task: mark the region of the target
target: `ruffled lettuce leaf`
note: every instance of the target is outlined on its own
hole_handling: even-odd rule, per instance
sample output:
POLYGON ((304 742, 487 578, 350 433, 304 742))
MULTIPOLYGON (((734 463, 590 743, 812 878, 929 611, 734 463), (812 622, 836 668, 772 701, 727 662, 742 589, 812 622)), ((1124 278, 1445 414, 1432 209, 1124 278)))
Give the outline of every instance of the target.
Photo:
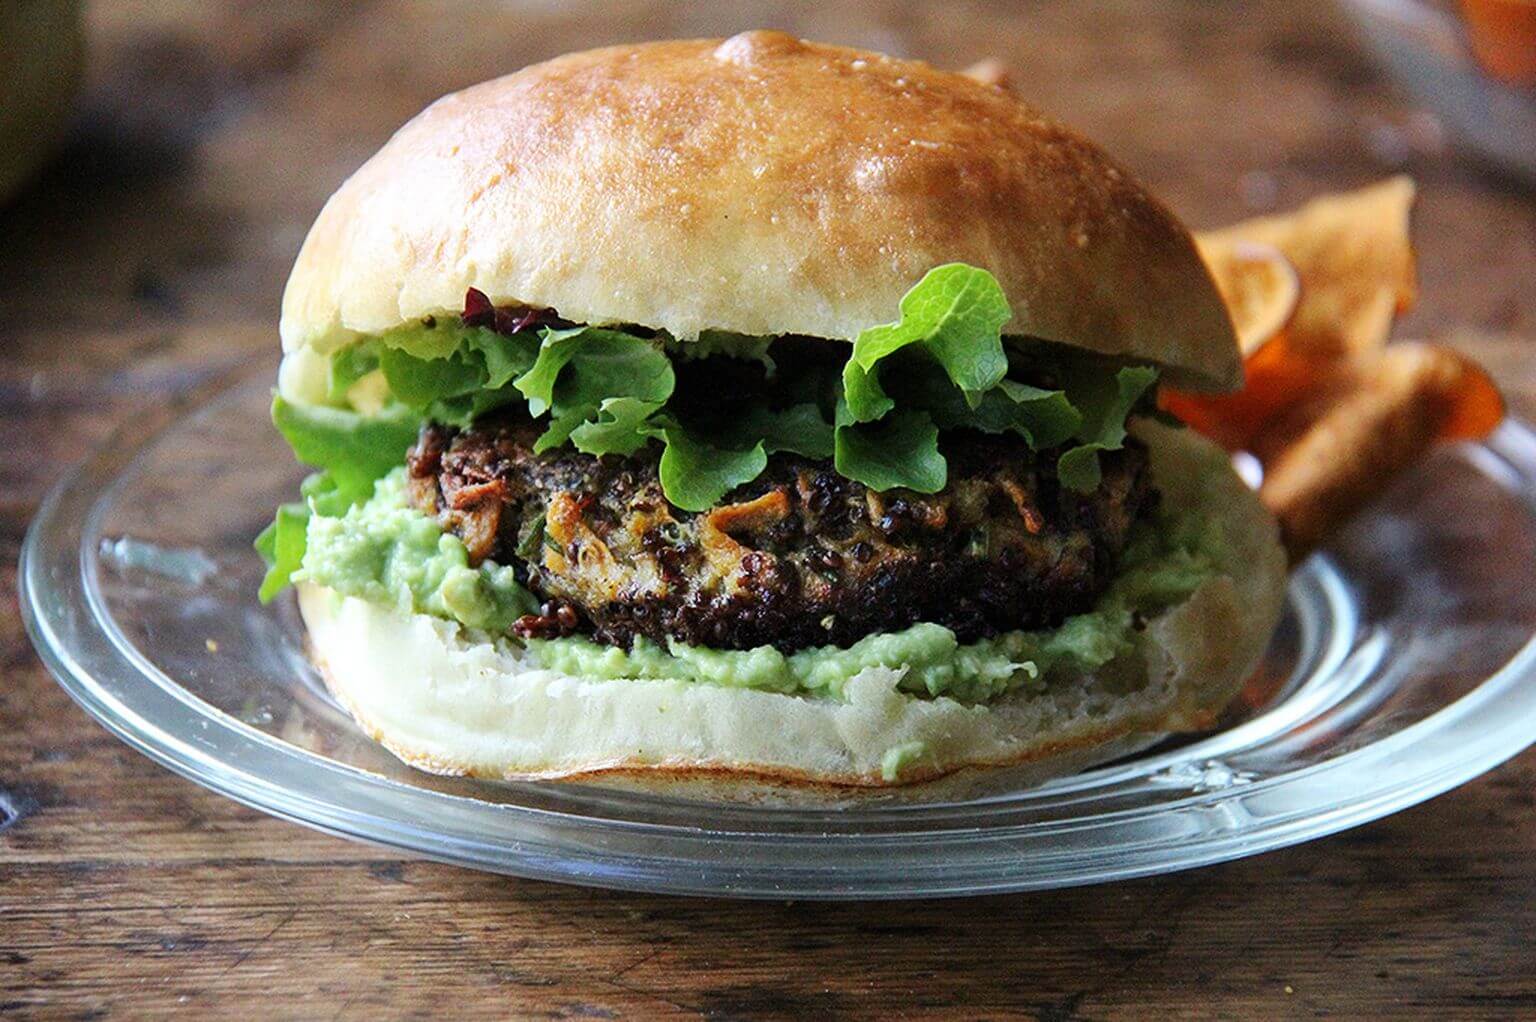
MULTIPOLYGON (((420 418, 463 427, 492 409, 524 399, 512 385, 513 380, 533 367, 539 340, 532 334, 506 336, 481 327, 422 325, 396 331, 358 347, 371 349, 394 400, 416 411, 420 418)), ((367 355, 352 355, 351 360, 358 361, 367 355)))
POLYGON ((767 456, 764 443, 760 442, 744 450, 721 448, 699 441, 688 431, 674 425, 662 429, 662 435, 665 445, 658 468, 658 476, 669 501, 685 511, 704 511, 718 503, 725 494, 757 477, 766 468, 767 456))
POLYGON ((938 429, 927 412, 902 410, 893 412, 872 423, 855 423, 843 403, 839 408, 835 440, 834 467, 838 473, 879 491, 902 487, 925 493, 937 492, 944 487, 947 477, 947 464, 938 447, 938 429))
POLYGON ((1147 367, 1124 367, 1111 377, 1101 373, 1078 373, 1070 388, 1075 403, 1082 411, 1082 424, 1076 435, 1082 442, 1063 453, 1058 462, 1058 476, 1062 484, 1072 490, 1087 493, 1096 490, 1101 481, 1098 452, 1120 450, 1126 437, 1126 419, 1137 403, 1156 381, 1157 370, 1147 367))
POLYGON ((258 593, 261 602, 267 603, 289 584, 291 576, 301 566, 306 547, 308 524, 311 517, 318 514, 333 517, 342 515, 354 504, 366 499, 366 495, 356 499, 340 490, 334 477, 328 471, 309 475, 300 486, 302 501, 280 505, 273 521, 256 539, 254 545, 268 566, 258 593))
POLYGON ((483 365, 485 376, 484 389, 501 390, 531 368, 536 357, 534 337, 529 334, 506 336, 485 328, 477 328, 470 336, 468 348, 476 354, 483 365))
POLYGON ((650 419, 661 407, 661 403, 632 397, 606 398, 599 407, 596 418, 583 422, 571 432, 570 439, 576 449, 584 453, 599 455, 607 454, 632 455, 661 432, 650 419))
POLYGON ((595 419, 583 423, 571 432, 570 441, 577 450, 593 454, 632 454, 652 439, 663 445, 657 473, 668 500, 682 510, 703 511, 717 504, 729 491, 756 478, 766 466, 768 454, 785 450, 813 458, 831 457, 833 430, 814 405, 802 404, 775 411, 760 403, 752 405, 730 423, 685 427, 673 416, 660 413, 661 404, 627 397, 604 400, 595 419), (704 441, 704 435, 717 442, 704 441))
POLYGON ((310 512, 305 503, 288 503, 279 506, 274 519, 256 538, 254 545, 268 566, 258 592, 259 599, 264 604, 269 602, 288 585, 292 574, 300 567, 306 546, 306 535, 310 512))
MULTIPOLYGON (((538 358, 531 369, 515 381, 533 416, 549 415, 550 423, 534 447, 539 452, 569 441, 577 450, 593 454, 633 454, 651 439, 663 445, 657 474, 667 499, 682 510, 701 511, 712 506, 733 489, 757 477, 765 469, 768 453, 787 451, 822 459, 832 454, 832 429, 813 403, 772 410, 765 401, 750 402, 727 422, 685 424, 663 410, 677 383, 670 359, 658 344, 622 332, 595 328, 545 331, 538 358)), ((724 357, 738 357, 734 349, 724 357)))
POLYGON ((1068 489, 1089 493, 1101 483, 1098 453, 1119 449, 1124 443, 1126 418, 1157 381, 1157 369, 1135 365, 1110 373, 1102 362, 1062 354, 1041 356, 1065 385, 1059 390, 1008 379, 1009 361, 1000 334, 1011 313, 999 284, 986 270, 953 263, 930 271, 901 301, 901 320, 862 332, 843 371, 843 404, 838 407, 837 471, 874 488, 942 486, 947 473, 935 439, 913 418, 875 439, 870 426, 920 409, 929 425, 941 430, 965 429, 1017 433, 1034 450, 1047 450, 1077 440, 1058 460, 1058 477, 1068 489), (889 381, 881 376, 882 365, 896 368, 889 381))
POLYGON ((468 395, 488 389, 488 375, 484 365, 472 350, 466 348, 446 358, 421 359, 397 348, 385 348, 379 355, 379 363, 392 394, 398 401, 421 412, 428 411, 434 403, 468 395))
POLYGON ((345 405, 350 390, 360 380, 379 368, 378 344, 370 342, 354 344, 335 353, 330 361, 327 391, 328 400, 337 405, 345 405))
POLYGON ((706 432, 726 446, 740 449, 749 447, 756 442, 761 442, 767 453, 790 452, 811 459, 826 459, 834 454, 834 430, 815 403, 803 402, 777 409, 771 408, 764 400, 747 404, 729 421, 712 424, 706 432))
POLYGON ((1026 393, 1021 383, 1004 390, 1008 361, 1000 331, 1012 314, 998 281, 987 271, 962 264, 949 264, 931 269, 901 300, 899 321, 866 329, 856 338, 842 377, 843 394, 837 410, 834 464, 839 473, 878 490, 902 487, 930 493, 944 488, 948 468, 937 442, 939 428, 984 428, 997 432, 1016 427, 1028 440, 1033 419, 1024 409, 1033 401, 1049 399, 1048 392, 1026 393), (896 397, 889 393, 881 376, 882 367, 901 362, 896 397))
POLYGON ((337 408, 295 405, 275 394, 271 409, 272 420, 302 462, 323 470, 308 477, 301 488, 303 502, 281 505, 272 523, 257 538, 255 546, 269 566, 258 595, 266 603, 285 587, 302 560, 308 520, 312 514, 338 515, 371 496, 374 481, 399 465, 418 435, 420 416, 401 404, 390 405, 372 416, 337 408))
POLYGON ((301 462, 325 470, 340 495, 349 500, 367 499, 375 480, 400 463, 419 433, 420 418, 412 409, 400 404, 389 405, 372 415, 323 406, 295 405, 276 394, 271 409, 272 420, 301 462))
POLYGON ((270 566, 261 594, 270 599, 302 560, 307 519, 314 514, 339 515, 367 496, 374 480, 401 462, 423 419, 465 427, 490 410, 518 403, 548 422, 534 449, 541 452, 568 443, 584 453, 631 455, 653 441, 661 446, 659 475, 666 498, 682 510, 703 511, 763 472, 769 455, 782 451, 833 463, 838 473, 878 490, 940 491, 947 483, 947 466, 938 441, 941 431, 965 429, 1016 434, 1037 452, 1075 442, 1057 462, 1062 485, 1087 493, 1101 483, 1098 454, 1124 445, 1126 419, 1155 384, 1156 370, 1146 367, 1109 368, 1104 362, 1039 346, 1011 350, 1017 368, 1031 379, 1060 385, 1042 386, 1009 377, 1010 355, 1000 332, 1012 314, 998 281, 983 269, 951 263, 931 270, 901 300, 898 320, 861 332, 841 370, 814 361, 775 366, 769 339, 720 334, 686 345, 609 328, 543 326, 504 334, 485 326, 429 319, 347 347, 333 356, 326 394, 333 407, 298 407, 276 398, 272 418, 302 461, 324 470, 306 482, 304 503, 284 505, 257 543, 270 566), (673 358, 753 359, 765 366, 764 392, 731 399, 707 414, 675 412, 673 358), (366 378, 382 384, 364 389, 369 415, 346 407, 366 378))
POLYGON ((515 380, 515 386, 525 397, 529 414, 536 417, 550 410, 554 402, 554 390, 561 372, 577 353, 577 343, 582 337, 591 336, 595 338, 597 331, 584 328, 545 331, 535 363, 515 380))
POLYGON ((844 370, 845 399, 854 422, 868 422, 883 417, 895 406, 880 382, 879 363, 897 352, 916 345, 935 361, 971 408, 978 406, 983 394, 999 384, 1009 368, 1000 330, 1011 317, 1011 310, 997 280, 987 271, 956 262, 931 269, 901 300, 899 321, 866 329, 854 341, 852 354, 844 370))
MULTIPOLYGON (((605 402, 619 397, 659 406, 670 397, 676 382, 671 362, 656 343, 611 329, 580 327, 563 330, 546 329, 534 365, 513 382, 526 400, 531 416, 550 415, 550 424, 535 444, 535 452, 549 450, 568 440, 584 423, 598 419, 605 402)), ((616 420, 610 420, 604 434, 613 438, 616 420)))
POLYGON ((899 405, 925 410, 941 430, 965 428, 991 433, 1015 432, 1035 450, 1049 449, 1071 439, 1081 426, 1082 416, 1063 390, 1043 388, 1008 379, 1001 380, 994 388, 984 393, 975 407, 969 406, 956 388, 945 379, 933 373, 913 373, 903 376, 897 392, 899 405))
POLYGON ((664 349, 673 360, 694 361, 715 357, 724 357, 761 363, 770 373, 776 369, 775 360, 767 353, 775 338, 771 336, 757 336, 717 330, 702 330, 698 337, 688 343, 680 343, 665 335, 661 337, 664 349))

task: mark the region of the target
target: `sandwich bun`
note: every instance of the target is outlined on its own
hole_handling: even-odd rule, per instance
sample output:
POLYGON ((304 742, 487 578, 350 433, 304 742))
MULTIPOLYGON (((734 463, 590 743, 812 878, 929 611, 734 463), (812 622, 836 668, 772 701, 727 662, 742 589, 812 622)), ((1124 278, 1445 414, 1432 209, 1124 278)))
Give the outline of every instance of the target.
POLYGON ((282 300, 283 394, 299 401, 323 387, 324 355, 358 337, 461 308, 467 288, 478 288, 495 303, 552 307, 572 323, 641 325, 689 342, 705 330, 849 340, 871 325, 891 320, 903 294, 932 267, 957 261, 987 269, 998 279, 1013 308, 1005 331, 1162 366, 1169 381, 1188 389, 1231 389, 1242 377, 1230 319, 1188 233, 1169 211, 1098 147, 999 88, 915 62, 753 30, 727 39, 632 44, 564 56, 444 97, 409 122, 329 199, 302 247, 282 300))
POLYGON ((1143 421, 1134 428, 1149 447, 1153 477, 1165 500, 1213 518, 1227 540, 1228 560, 1185 601, 1152 618, 1140 634, 1147 677, 1141 685, 1086 674, 1053 680, 1043 692, 1016 691, 989 704, 972 707, 947 698, 915 698, 896 690, 903 671, 870 667, 849 681, 841 700, 674 681, 596 680, 542 669, 533 654, 506 640, 468 632, 448 621, 388 609, 305 583, 298 594, 316 662, 335 696, 373 738, 415 767, 438 773, 494 779, 589 779, 794 801, 822 801, 862 790, 948 779, 903 790, 919 796, 950 793, 984 775, 994 784, 1062 775, 1151 744, 1168 732, 1210 727, 1261 656, 1282 610, 1287 567, 1273 519, 1235 473, 1223 451, 1192 432, 1143 421), (900 748, 913 751, 893 778, 887 757, 900 748))

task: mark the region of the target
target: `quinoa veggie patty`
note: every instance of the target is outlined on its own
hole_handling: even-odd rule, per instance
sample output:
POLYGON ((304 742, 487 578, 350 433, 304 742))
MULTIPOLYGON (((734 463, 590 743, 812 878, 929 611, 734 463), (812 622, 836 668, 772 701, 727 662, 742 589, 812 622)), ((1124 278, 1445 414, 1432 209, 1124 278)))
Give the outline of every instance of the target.
POLYGON ((1096 492, 1081 495, 1057 485, 1055 451, 1032 452, 1016 438, 956 430, 940 439, 949 467, 948 486, 932 496, 899 490, 879 493, 836 474, 829 465, 786 454, 773 455, 765 472, 704 513, 685 513, 666 502, 658 482, 655 444, 629 456, 594 456, 563 449, 534 455, 533 446, 543 427, 519 413, 498 413, 465 430, 428 424, 408 457, 410 500, 463 540, 473 560, 513 565, 545 607, 517 622, 513 632, 527 638, 579 633, 626 648, 637 635, 729 650, 771 645, 785 652, 816 645, 847 645, 871 633, 899 630, 921 621, 944 624, 963 642, 1009 630, 1049 627, 1090 608, 1109 581, 1131 525, 1154 505, 1145 449, 1135 443, 1101 456, 1103 480, 1096 492))

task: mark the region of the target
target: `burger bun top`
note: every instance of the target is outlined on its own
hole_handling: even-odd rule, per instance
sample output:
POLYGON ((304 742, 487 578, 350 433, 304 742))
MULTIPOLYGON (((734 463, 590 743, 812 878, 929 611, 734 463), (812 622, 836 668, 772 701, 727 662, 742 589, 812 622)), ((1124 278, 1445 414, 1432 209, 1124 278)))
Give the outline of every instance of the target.
POLYGON ((285 350, 331 351, 356 337, 462 307, 466 289, 476 287, 497 303, 552 307, 571 322, 638 324, 690 341, 706 330, 850 340, 870 326, 893 319, 902 295, 932 267, 956 261, 988 269, 1001 284, 1014 313, 1005 331, 1162 366, 1173 383, 1197 389, 1228 389, 1241 381, 1239 355, 1228 315, 1187 231, 1165 207, 1095 145, 1000 88, 915 62, 753 30, 729 38, 627 45, 567 55, 444 97, 409 122, 331 197, 307 236, 284 294, 281 329, 285 350))

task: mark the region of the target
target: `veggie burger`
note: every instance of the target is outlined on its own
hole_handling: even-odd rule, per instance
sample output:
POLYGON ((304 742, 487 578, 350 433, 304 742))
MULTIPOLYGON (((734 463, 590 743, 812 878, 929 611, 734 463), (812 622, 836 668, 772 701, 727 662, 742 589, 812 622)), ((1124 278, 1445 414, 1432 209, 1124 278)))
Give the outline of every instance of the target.
POLYGON ((1278 618, 1286 569, 1273 522, 1218 449, 1156 412, 1159 383, 1212 392, 1241 383, 1233 326, 1184 226, 1100 149, 997 87, 916 63, 757 31, 726 39, 624 46, 568 55, 442 98, 406 125, 328 201, 301 249, 282 302, 283 361, 271 415, 301 461, 318 469, 257 542, 270 566, 262 598, 295 586, 317 666, 360 725, 404 760, 429 771, 504 779, 621 774, 651 782, 702 776, 792 788, 900 785, 982 767, 1059 774, 1213 722, 1261 653, 1278 618))

